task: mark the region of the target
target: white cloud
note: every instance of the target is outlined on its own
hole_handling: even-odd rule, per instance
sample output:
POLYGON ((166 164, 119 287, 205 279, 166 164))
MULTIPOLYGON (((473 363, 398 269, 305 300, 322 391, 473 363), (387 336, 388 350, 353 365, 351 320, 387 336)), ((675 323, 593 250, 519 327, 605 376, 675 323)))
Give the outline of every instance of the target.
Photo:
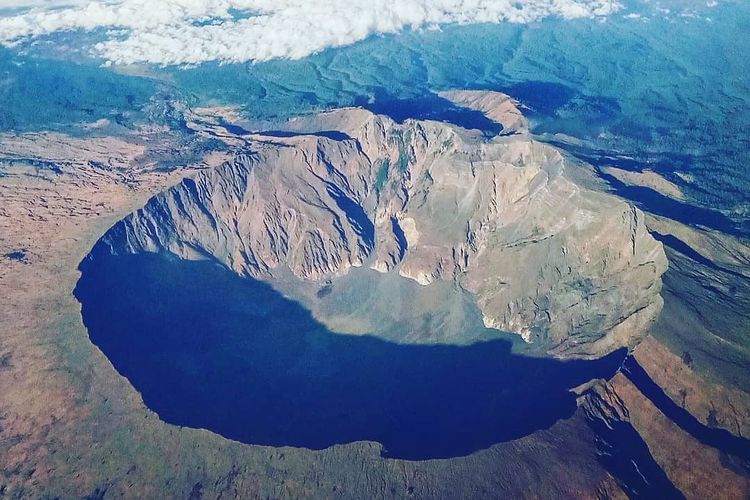
POLYGON ((8 45, 32 38, 64 30, 92 30, 98 28, 125 29, 125 36, 110 38, 92 48, 97 54, 116 64, 145 62, 159 64, 193 64, 215 60, 227 62, 262 61, 277 58, 301 58, 329 47, 348 45, 377 33, 395 33, 407 27, 415 28, 454 23, 464 24, 509 22, 522 23, 535 21, 548 16, 571 18, 607 16, 622 7, 616 0, 168 0, 52 1, 27 0, 13 1, 0 0, 0 7, 26 9, 20 13, 0 18, 0 43, 8 45), (246 12, 248 16, 235 16, 236 12, 246 12))
POLYGON ((0 9, 9 9, 20 10, 34 8, 34 7, 55 8, 63 6, 67 7, 71 7, 79 5, 83 3, 81 0, 0 0, 0 9))

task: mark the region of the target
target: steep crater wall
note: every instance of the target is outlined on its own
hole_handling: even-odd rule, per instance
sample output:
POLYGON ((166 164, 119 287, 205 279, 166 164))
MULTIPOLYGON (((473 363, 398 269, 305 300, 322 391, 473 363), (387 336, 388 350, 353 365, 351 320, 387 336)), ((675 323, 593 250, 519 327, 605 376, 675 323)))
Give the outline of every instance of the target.
POLYGON ((661 278, 667 265, 662 246, 647 233, 642 212, 616 197, 583 189, 565 176, 566 162, 558 150, 532 140, 523 127, 490 139, 476 133, 438 122, 408 121, 402 124, 360 109, 346 109, 307 118, 306 127, 342 131, 340 138, 309 134, 268 137, 257 135, 243 138, 234 160, 187 180, 161 194, 113 227, 99 243, 114 253, 170 252, 187 259, 213 258, 242 276, 266 279, 283 277, 324 283, 348 273, 352 267, 369 266, 381 272, 396 272, 425 286, 436 280, 452 280, 473 295, 488 327, 516 333, 537 348, 558 357, 597 357, 638 341, 661 308, 661 278))

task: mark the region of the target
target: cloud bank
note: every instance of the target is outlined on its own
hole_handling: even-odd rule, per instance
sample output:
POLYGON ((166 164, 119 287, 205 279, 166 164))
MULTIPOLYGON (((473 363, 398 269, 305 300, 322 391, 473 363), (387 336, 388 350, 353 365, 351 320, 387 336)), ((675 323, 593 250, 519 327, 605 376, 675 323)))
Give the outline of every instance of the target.
POLYGON ((616 0, 160 0, 118 0, 41 2, 37 0, 0 0, 0 7, 17 7, 20 12, 0 18, 0 43, 10 45, 61 31, 106 29, 106 40, 92 47, 93 53, 115 64, 148 63, 163 65, 197 64, 209 61, 234 62, 263 61, 279 58, 299 59, 328 48, 352 44, 374 34, 395 33, 407 27, 419 28, 453 24, 495 23, 503 22, 528 23, 550 16, 558 16, 566 19, 603 17, 623 8, 616 0))

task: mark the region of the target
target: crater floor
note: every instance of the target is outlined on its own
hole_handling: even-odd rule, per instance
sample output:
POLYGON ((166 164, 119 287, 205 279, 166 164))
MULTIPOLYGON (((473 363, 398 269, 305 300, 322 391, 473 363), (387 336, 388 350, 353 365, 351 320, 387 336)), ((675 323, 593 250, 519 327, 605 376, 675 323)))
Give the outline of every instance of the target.
MULTIPOLYGON (((462 321, 444 322, 445 311, 465 300, 459 289, 445 295, 442 301, 425 307, 419 296, 428 289, 409 281, 405 306, 421 308, 407 318, 384 325, 380 335, 408 341, 399 343, 372 336, 331 332, 306 309, 260 281, 240 277, 212 261, 185 261, 169 255, 145 254, 114 256, 102 250, 87 259, 75 294, 83 306, 83 318, 92 340, 143 396, 144 402, 170 424, 208 429, 243 443, 320 449, 343 443, 367 440, 382 443, 384 456, 417 460, 465 456, 498 443, 522 437, 572 416, 576 409, 576 397, 570 389, 596 378, 611 378, 624 359, 624 350, 595 361, 560 361, 511 353, 514 336, 485 330, 477 307, 462 314, 462 321), (408 343, 410 333, 442 328, 475 329, 480 340, 467 345, 408 343)), ((367 270, 358 275, 373 282, 388 280, 388 276, 367 270)), ((463 331, 445 333, 446 337, 467 337, 463 331)))

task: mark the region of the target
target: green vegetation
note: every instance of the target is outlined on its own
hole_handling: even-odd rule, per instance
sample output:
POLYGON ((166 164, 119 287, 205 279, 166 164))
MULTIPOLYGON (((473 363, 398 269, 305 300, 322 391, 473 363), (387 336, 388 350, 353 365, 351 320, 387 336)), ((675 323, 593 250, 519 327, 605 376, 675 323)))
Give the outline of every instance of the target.
POLYGON ((389 173, 390 167, 390 162, 388 158, 381 160, 379 165, 374 188, 377 193, 380 193, 384 187, 387 181, 389 173))
POLYGON ((131 124, 156 91, 156 84, 148 79, 121 75, 92 64, 81 64, 17 56, 7 49, 0 49, 0 131, 30 131, 50 129, 68 129, 72 124, 93 122, 105 118, 123 125, 131 124))

